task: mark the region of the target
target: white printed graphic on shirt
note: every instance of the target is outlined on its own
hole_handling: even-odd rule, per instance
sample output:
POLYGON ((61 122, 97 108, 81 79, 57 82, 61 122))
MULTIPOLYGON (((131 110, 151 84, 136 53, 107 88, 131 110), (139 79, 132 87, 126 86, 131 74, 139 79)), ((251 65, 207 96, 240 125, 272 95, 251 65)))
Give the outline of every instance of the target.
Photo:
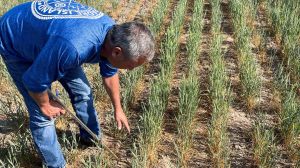
POLYGON ((104 14, 91 7, 78 3, 74 0, 36 0, 32 2, 31 9, 33 15, 39 19, 47 20, 50 19, 64 19, 75 18, 96 19, 101 18, 104 14))

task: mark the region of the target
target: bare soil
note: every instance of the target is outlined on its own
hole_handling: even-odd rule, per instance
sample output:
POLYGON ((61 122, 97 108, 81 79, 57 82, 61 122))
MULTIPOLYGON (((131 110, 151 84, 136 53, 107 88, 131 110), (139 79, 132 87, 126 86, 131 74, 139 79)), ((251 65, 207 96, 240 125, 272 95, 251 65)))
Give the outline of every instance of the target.
MULTIPOLYGON (((223 15, 222 26, 222 35, 224 38, 222 48, 225 52, 224 57, 226 64, 227 71, 231 84, 231 91, 233 98, 229 111, 229 118, 228 129, 230 141, 230 162, 232 168, 257 167, 253 158, 253 146, 252 142, 253 124, 257 118, 259 113, 263 113, 267 115, 266 123, 278 133, 276 127, 278 120, 279 105, 280 101, 276 94, 276 88, 274 82, 274 68, 272 64, 271 57, 272 52, 278 53, 280 49, 272 32, 272 28, 268 23, 266 12, 263 6, 260 7, 256 23, 256 28, 267 32, 266 43, 266 49, 262 50, 253 43, 253 52, 259 66, 258 71, 260 74, 262 81, 261 95, 258 103, 252 112, 248 111, 242 96, 242 88, 239 77, 239 69, 238 60, 239 56, 235 47, 234 30, 230 13, 229 4, 229 0, 223 0, 221 4, 221 10, 223 15)), ((96 106, 101 115, 99 115, 103 136, 103 143, 111 149, 119 158, 117 161, 106 152, 107 158, 117 167, 131 167, 132 147, 139 133, 138 127, 140 118, 142 111, 142 104, 147 102, 149 93, 150 83, 157 75, 160 70, 159 66, 160 58, 160 45, 164 40, 164 34, 170 23, 176 4, 177 6, 178 0, 171 0, 171 4, 166 15, 160 32, 156 39, 157 49, 155 58, 147 67, 143 78, 140 83, 135 103, 130 107, 129 118, 131 125, 132 133, 128 134, 124 131, 117 131, 113 118, 113 112, 108 97, 103 97, 96 106)), ((209 76, 211 63, 209 58, 211 35, 211 5, 209 0, 205 0, 204 13, 204 25, 200 48, 199 73, 201 102, 197 112, 196 123, 196 133, 194 137, 194 144, 191 151, 191 157, 188 165, 193 168, 204 167, 212 167, 208 147, 208 125, 211 119, 211 104, 209 96, 209 76)), ((193 8, 193 0, 189 0, 184 25, 180 39, 180 46, 174 71, 171 86, 171 93, 168 104, 167 111, 165 112, 163 128, 163 138, 160 144, 158 152, 158 162, 156 167, 163 167, 171 166, 175 167, 177 158, 174 143, 177 137, 175 116, 178 110, 178 97, 180 81, 187 72, 187 54, 185 45, 188 37, 188 23, 190 22, 193 8)), ((120 10, 117 14, 117 22, 121 23, 127 21, 127 15, 131 13, 134 20, 151 21, 150 16, 158 0, 145 1, 139 6, 136 5, 134 0, 123 0, 124 6, 120 5, 120 10), (136 8, 137 12, 132 13, 132 8, 136 8)), ((0 144, 5 144, 16 131, 16 122, 9 120, 8 115, 0 113, 0 144)), ((276 161, 276 167, 294 167, 288 158, 286 149, 284 148, 278 134, 278 143, 277 148, 280 154, 276 161)), ((78 160, 68 167, 81 167, 80 160, 89 154, 98 152, 96 148, 78 149, 75 158, 78 160)), ((63 121, 69 124, 62 125, 58 130, 58 134, 76 132, 79 130, 71 119, 67 118, 63 121)), ((14 87, 1 87, 0 92, 0 100, 10 100, 12 94, 18 94, 14 87)), ((1 86, 9 86, 11 84, 8 78, 2 78, 0 82, 1 86)), ((39 161, 31 166, 36 167, 40 167, 39 161)), ((1 151, 7 150, 5 146, 0 146, 1 151)), ((15 101, 15 106, 19 106, 18 101, 15 101)), ((0 101, 0 109, 4 106, 0 101)), ((29 121, 26 117, 22 120, 29 121)))

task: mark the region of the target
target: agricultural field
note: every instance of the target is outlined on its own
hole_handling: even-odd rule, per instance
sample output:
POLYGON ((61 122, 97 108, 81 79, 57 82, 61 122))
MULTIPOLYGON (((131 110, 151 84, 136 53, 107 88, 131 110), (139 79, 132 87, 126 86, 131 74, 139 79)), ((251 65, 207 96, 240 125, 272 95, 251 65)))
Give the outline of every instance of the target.
MULTIPOLYGON (((61 116, 56 121, 57 133, 69 168, 88 167, 102 167, 165 168, 186 167, 197 168, 214 167, 223 168, 227 167, 240 168, 248 167, 271 168, 281 168, 300 167, 300 37, 300 0, 110 0, 81 0, 82 3, 87 4, 110 15, 119 23, 133 20, 142 21, 147 24, 155 36, 156 44, 156 55, 153 61, 142 67, 129 71, 120 71, 122 103, 132 129, 130 134, 118 130, 115 123, 111 104, 102 82, 97 65, 84 65, 84 69, 92 87, 103 135, 103 142, 117 157, 113 156, 109 151, 100 146, 84 148, 78 143, 78 127, 69 115, 61 116)), ((21 97, 12 82, 1 59, 0 69, 0 167, 43 167, 35 149, 30 134, 26 109, 21 97)), ((60 98, 71 108, 68 96, 59 83, 53 83, 52 90, 58 93, 60 98)), ((10 8, 25 1, 21 0, 0 1, 0 11, 1 15, 10 8)))

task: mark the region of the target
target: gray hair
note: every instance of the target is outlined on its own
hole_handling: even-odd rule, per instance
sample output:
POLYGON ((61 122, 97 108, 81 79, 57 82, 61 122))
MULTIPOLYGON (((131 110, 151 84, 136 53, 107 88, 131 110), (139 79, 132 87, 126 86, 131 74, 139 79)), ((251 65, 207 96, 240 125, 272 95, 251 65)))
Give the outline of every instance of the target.
POLYGON ((144 57, 147 61, 151 61, 154 56, 155 52, 155 43, 154 38, 151 32, 143 23, 139 22, 127 22, 119 25, 114 25, 112 29, 110 30, 108 34, 107 39, 112 46, 115 47, 120 47, 127 58, 135 60, 141 58, 139 57, 144 57))

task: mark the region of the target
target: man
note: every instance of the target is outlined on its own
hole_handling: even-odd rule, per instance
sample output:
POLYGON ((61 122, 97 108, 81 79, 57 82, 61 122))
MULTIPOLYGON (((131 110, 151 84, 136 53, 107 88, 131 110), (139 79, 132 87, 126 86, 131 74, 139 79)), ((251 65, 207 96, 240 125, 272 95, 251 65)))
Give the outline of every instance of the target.
MULTIPOLYGON (((108 16, 90 7, 83 5, 72 0, 36 0, 36 1, 25 3, 15 7, 2 16, 0 20, 0 53, 13 80, 19 91, 22 95, 29 112, 30 120, 30 128, 36 147, 46 166, 51 167, 64 167, 66 163, 60 148, 55 130, 54 122, 54 118, 64 113, 64 109, 55 102, 50 100, 47 91, 53 81, 59 81, 67 91, 77 115, 94 133, 100 137, 100 129, 97 118, 97 113, 93 105, 93 101, 92 92, 86 77, 81 67, 82 63, 99 63, 100 69, 100 73, 103 78, 103 82, 112 102, 115 112, 115 119, 120 130, 123 124, 130 133, 130 129, 127 119, 121 107, 119 89, 119 81, 117 72, 117 68, 126 69, 132 69, 152 59, 154 55, 154 39, 149 30, 141 23, 131 22, 118 25, 108 16)), ((80 136, 88 142, 91 138, 89 134, 80 128, 80 136)))

